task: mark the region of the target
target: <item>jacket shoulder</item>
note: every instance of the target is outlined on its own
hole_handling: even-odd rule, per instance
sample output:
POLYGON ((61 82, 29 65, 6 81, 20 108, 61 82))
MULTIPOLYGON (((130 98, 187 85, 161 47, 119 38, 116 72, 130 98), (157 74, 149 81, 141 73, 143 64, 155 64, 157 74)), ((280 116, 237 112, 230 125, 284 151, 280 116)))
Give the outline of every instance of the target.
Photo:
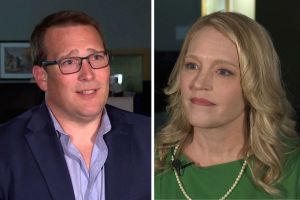
POLYGON ((7 137, 10 138, 22 136, 23 136, 24 133, 28 131, 28 125, 33 118, 36 113, 40 113, 35 117, 41 121, 38 121, 34 124, 39 124, 43 119, 43 113, 41 116, 40 114, 42 110, 46 111, 46 107, 44 108, 43 109, 43 105, 39 105, 32 108, 19 115, 12 119, 2 124, 0 124, 0 144, 2 140, 4 142, 6 141, 3 139, 7 137))
POLYGON ((120 109, 110 105, 107 105, 105 106, 110 120, 115 121, 113 120, 125 122, 130 124, 141 125, 139 124, 145 125, 149 125, 149 127, 151 126, 151 122, 150 117, 144 115, 138 114, 120 109))

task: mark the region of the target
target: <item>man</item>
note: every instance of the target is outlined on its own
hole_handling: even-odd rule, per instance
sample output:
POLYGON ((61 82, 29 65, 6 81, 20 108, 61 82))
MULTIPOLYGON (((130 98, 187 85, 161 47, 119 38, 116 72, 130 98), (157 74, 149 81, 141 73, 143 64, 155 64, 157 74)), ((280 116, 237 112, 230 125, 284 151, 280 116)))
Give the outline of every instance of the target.
POLYGON ((31 37, 32 56, 34 65, 32 71, 37 84, 45 93, 45 101, 39 106, 28 111, 0 127, 0 200, 36 200, 44 200, 53 199, 57 200, 82 199, 87 200, 102 199, 150 199, 151 183, 151 162, 150 155, 151 150, 150 119, 106 105, 109 89, 109 78, 110 74, 109 57, 101 31, 95 20, 80 11, 61 11, 48 16, 39 24, 35 28, 31 37))

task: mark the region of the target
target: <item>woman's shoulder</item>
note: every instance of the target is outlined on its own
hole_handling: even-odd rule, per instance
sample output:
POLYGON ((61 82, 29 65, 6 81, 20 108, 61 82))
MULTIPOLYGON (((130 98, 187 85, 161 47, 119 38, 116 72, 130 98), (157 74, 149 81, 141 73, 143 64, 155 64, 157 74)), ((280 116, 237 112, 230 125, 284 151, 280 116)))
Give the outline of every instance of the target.
POLYGON ((284 171, 300 171, 300 147, 298 147, 286 153, 286 160, 284 164, 284 171))
POLYGON ((176 180, 173 169, 172 168, 168 168, 155 174, 154 183, 154 187, 155 199, 168 199, 172 198, 172 199, 176 198, 176 195, 178 191, 177 181, 176 180))
POLYGON ((299 165, 300 163, 300 146, 298 147, 297 147, 291 150, 286 153, 286 164, 291 165, 291 164, 294 165, 298 163, 299 165))
POLYGON ((171 176, 172 173, 171 172, 173 171, 171 167, 171 152, 168 152, 166 156, 164 163, 165 161, 165 163, 163 168, 155 171, 155 180, 160 179, 162 178, 171 176))
POLYGON ((300 147, 299 147, 289 151, 286 155, 286 160, 283 166, 283 172, 282 170, 283 175, 282 184, 283 190, 286 194, 286 196, 295 197, 295 196, 300 197, 300 151, 300 147))
POLYGON ((176 181, 173 169, 171 166, 172 161, 171 157, 172 153, 173 152, 169 151, 166 156, 164 168, 156 171, 155 173, 154 180, 155 195, 155 199, 163 199, 168 197, 170 191, 172 193, 169 188, 176 188, 176 181))

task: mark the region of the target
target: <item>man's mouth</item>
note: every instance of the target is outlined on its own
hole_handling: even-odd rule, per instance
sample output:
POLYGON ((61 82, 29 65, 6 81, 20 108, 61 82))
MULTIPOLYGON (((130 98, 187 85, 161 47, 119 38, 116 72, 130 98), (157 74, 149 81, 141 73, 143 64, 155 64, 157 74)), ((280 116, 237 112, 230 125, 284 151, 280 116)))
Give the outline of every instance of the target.
POLYGON ((87 95, 88 94, 92 94, 96 92, 96 90, 81 90, 83 91, 79 91, 78 93, 87 95))

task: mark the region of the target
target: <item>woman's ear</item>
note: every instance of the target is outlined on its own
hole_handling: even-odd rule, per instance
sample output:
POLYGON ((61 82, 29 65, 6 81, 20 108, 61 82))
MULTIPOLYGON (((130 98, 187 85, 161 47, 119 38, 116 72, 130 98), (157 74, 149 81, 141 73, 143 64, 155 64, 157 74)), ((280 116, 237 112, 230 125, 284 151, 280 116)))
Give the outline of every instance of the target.
POLYGON ((44 68, 37 65, 35 65, 34 67, 33 65, 32 72, 33 76, 37 84, 41 90, 46 91, 47 91, 47 83, 48 75, 44 68))

